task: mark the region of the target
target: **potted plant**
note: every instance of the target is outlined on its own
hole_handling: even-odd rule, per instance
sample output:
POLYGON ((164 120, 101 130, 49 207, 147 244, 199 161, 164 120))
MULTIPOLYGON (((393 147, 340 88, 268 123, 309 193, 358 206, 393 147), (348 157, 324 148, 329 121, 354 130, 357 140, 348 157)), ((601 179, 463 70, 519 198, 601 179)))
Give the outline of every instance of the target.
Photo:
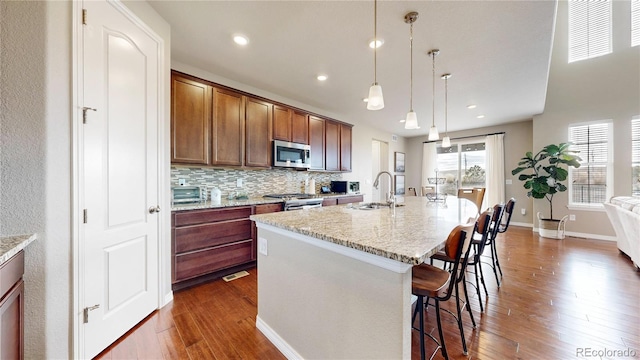
POLYGON ((566 191, 567 187, 562 182, 566 180, 568 176, 568 171, 565 167, 580 167, 580 162, 581 158, 576 155, 578 152, 570 149, 570 143, 561 143, 558 145, 552 144, 546 146, 535 155, 531 152, 527 152, 518 164, 518 167, 512 170, 512 176, 520 173, 519 180, 524 182, 524 188, 528 190, 527 196, 537 199, 545 199, 549 202, 550 218, 542 218, 538 212, 539 224, 539 234, 544 237, 559 238, 564 238, 564 231, 560 231, 566 217, 562 219, 554 219, 553 214, 553 198, 556 193, 566 191))

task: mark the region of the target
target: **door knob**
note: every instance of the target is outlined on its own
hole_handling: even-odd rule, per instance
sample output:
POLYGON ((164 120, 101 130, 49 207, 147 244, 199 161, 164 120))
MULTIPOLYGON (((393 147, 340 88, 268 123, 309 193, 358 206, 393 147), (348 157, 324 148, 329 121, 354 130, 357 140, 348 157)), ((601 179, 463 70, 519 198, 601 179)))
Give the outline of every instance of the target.
POLYGON ((154 206, 150 207, 148 211, 149 211, 150 214, 157 213, 155 212, 160 212, 160 207, 158 206, 154 206))

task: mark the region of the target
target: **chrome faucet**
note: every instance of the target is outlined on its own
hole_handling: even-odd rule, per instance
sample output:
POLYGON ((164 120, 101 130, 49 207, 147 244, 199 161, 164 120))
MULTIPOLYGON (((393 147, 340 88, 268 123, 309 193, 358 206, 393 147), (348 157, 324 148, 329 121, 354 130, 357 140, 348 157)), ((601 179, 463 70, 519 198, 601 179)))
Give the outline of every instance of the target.
POLYGON ((389 202, 391 206, 394 210, 395 212, 395 192, 394 190, 395 188, 393 175, 387 171, 382 171, 377 174, 377 175, 373 185, 375 187, 374 188, 378 189, 379 183, 379 179, 381 175, 386 174, 388 175, 390 179, 389 196, 389 202))

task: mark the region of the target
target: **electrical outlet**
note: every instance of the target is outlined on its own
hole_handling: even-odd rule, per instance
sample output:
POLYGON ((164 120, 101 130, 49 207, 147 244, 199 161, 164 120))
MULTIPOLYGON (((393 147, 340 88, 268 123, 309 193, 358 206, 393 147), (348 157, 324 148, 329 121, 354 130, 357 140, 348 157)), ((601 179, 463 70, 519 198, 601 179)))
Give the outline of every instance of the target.
POLYGON ((512 185, 512 179, 506 179, 506 185, 512 185))
POLYGON ((267 239, 260 237, 258 239, 258 249, 259 253, 265 256, 269 255, 268 254, 268 244, 267 239))
POLYGON ((183 186, 186 185, 186 179, 181 178, 179 179, 178 180, 178 184, 179 186, 183 186))
POLYGON ((571 221, 575 221, 576 219, 576 218, 575 214, 570 214, 569 216, 569 220, 571 221))
POLYGON ((526 208, 521 208, 521 215, 526 215, 526 208))
POLYGON ((236 186, 239 188, 243 187, 243 180, 242 178, 238 178, 236 182, 236 186))

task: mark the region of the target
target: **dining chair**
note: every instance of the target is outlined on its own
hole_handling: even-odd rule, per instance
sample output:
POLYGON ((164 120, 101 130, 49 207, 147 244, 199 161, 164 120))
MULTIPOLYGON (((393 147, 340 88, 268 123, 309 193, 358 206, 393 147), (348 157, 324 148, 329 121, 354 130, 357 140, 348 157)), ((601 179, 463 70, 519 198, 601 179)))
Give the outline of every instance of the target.
POLYGON ((457 193, 457 197, 467 199, 471 201, 476 205, 479 215, 482 211, 481 209, 484 198, 485 188, 460 188, 457 193))
POLYGON ((405 195, 412 196, 417 196, 416 189, 413 187, 409 187, 407 190, 407 194, 405 195))
POLYGON ((427 196, 427 194, 431 194, 436 192, 435 191, 434 187, 428 186, 422 186, 421 191, 421 196, 427 196))
MULTIPOLYGON (((412 328, 420 332, 420 347, 421 359, 425 360, 425 336, 429 337, 438 345, 431 357, 440 349, 444 358, 449 359, 442 328, 441 314, 441 303, 449 300, 454 296, 456 305, 457 315, 446 309, 442 309, 450 313, 456 320, 460 332, 463 349, 463 353, 467 356, 468 352, 462 322, 462 315, 458 285, 465 282, 465 274, 471 245, 472 233, 474 228, 473 224, 457 225, 450 233, 445 243, 444 253, 454 260, 451 269, 448 271, 429 264, 423 263, 412 268, 412 294, 418 297, 412 318, 412 328), (429 299, 433 299, 434 303, 439 337, 439 342, 432 334, 424 332, 424 315, 425 309, 429 304, 429 299), (419 327, 417 330, 413 325, 419 313, 419 327)), ((465 285, 463 287, 467 307, 475 329, 475 321, 470 309, 465 285)))

